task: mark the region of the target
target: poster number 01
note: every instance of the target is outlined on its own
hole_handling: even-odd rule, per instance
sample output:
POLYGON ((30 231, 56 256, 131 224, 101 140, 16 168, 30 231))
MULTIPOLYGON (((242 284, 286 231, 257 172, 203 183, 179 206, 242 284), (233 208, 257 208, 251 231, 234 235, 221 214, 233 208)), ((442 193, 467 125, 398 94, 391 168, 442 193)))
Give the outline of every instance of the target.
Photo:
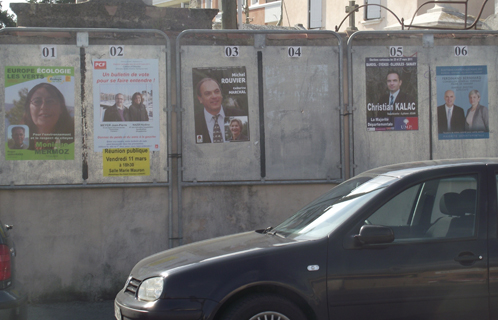
POLYGON ((57 48, 56 46, 46 45, 42 45, 41 48, 41 58, 44 59, 56 59, 57 57, 57 48))

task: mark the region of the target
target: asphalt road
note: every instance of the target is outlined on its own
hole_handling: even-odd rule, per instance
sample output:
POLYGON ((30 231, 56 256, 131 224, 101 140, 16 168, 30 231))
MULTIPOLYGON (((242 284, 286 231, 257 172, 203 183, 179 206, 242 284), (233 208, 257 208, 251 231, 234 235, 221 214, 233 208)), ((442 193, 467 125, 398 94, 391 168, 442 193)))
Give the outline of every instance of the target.
POLYGON ((62 303, 40 304, 28 304, 28 320, 86 320, 90 319, 95 320, 114 320, 114 310, 113 301, 104 301, 100 302, 72 302, 62 303))

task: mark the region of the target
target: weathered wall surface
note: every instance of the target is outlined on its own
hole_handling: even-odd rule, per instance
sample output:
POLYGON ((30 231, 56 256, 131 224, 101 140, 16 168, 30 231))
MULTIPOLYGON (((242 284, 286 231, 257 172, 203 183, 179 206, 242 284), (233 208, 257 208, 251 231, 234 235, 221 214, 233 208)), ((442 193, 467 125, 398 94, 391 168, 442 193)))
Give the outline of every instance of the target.
POLYGON ((16 245, 17 253, 16 267, 19 280, 27 290, 32 301, 40 300, 111 299, 122 286, 133 265, 143 257, 167 248, 168 200, 166 188, 110 188, 106 189, 59 189, 0 191, 1 221, 15 226, 11 233, 16 245))
POLYGON ((188 188, 184 189, 183 209, 184 215, 184 239, 187 243, 244 231, 264 228, 277 225, 296 212, 307 203, 329 190, 333 185, 322 184, 320 185, 245 186, 205 187, 188 188))
POLYGON ((91 0, 91 1, 75 4, 44 4, 12 3, 11 8, 17 14, 18 26, 35 27, 86 28, 116 28, 139 29, 156 29, 164 31, 181 31, 187 29, 211 29, 213 18, 218 14, 218 9, 194 9, 164 8, 149 6, 140 0, 119 1, 115 0, 91 0))
MULTIPOLYGON (((17 276, 27 289, 31 301, 50 300, 87 300, 112 299, 122 287, 131 269, 140 259, 168 248, 168 188, 107 188, 99 189, 0 190, 1 216, 2 222, 15 225, 11 233, 17 248, 17 276)), ((188 243, 214 237, 275 225, 330 188, 330 184, 311 186, 254 186, 210 188, 187 188, 184 192, 184 242, 188 243)))

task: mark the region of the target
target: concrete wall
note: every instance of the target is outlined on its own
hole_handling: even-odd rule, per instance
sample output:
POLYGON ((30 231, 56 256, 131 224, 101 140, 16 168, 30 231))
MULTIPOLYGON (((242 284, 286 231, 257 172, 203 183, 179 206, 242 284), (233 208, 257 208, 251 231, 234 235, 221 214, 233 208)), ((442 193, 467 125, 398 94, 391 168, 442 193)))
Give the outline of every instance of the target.
POLYGON ((275 226, 297 211, 306 204, 331 188, 333 184, 323 184, 321 185, 293 185, 271 186, 246 186, 204 187, 188 188, 184 189, 183 209, 184 215, 184 236, 185 244, 214 237, 251 230, 275 226))
MULTIPOLYGON (((31 301, 89 300, 112 299, 122 287, 131 269, 140 259, 168 248, 168 188, 106 188, 102 189, 59 189, 0 191, 1 215, 2 223, 14 224, 14 229, 10 231, 17 247, 17 277, 27 290, 31 301)), ((184 212, 183 223, 184 243, 275 225, 319 195, 330 189, 330 185, 304 186, 260 186, 205 188, 188 188, 184 190, 183 206, 184 212)))
POLYGON ((166 32, 171 31, 180 31, 191 28, 204 29, 211 29, 212 20, 219 11, 215 9, 193 10, 176 8, 163 8, 146 5, 142 0, 91 0, 91 1, 75 4, 44 4, 12 3, 11 8, 17 16, 18 26, 41 27, 85 28, 90 26, 94 28, 126 28, 149 29, 158 29, 166 32))
POLYGON ((106 189, 57 189, 0 191, 1 215, 2 222, 15 225, 11 235, 15 241, 17 252, 16 269, 18 279, 24 286, 28 293, 31 301, 50 300, 88 300, 111 299, 124 284, 128 274, 135 263, 143 257, 167 248, 168 208, 167 188, 110 188, 106 189))

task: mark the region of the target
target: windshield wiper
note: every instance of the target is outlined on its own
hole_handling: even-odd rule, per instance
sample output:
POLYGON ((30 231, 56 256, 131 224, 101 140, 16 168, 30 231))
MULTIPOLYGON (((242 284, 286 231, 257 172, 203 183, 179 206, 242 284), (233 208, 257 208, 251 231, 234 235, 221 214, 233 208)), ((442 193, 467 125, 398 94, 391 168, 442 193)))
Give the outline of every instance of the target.
POLYGON ((266 234, 270 232, 270 231, 274 229, 272 226, 270 226, 260 232, 263 234, 266 234))

